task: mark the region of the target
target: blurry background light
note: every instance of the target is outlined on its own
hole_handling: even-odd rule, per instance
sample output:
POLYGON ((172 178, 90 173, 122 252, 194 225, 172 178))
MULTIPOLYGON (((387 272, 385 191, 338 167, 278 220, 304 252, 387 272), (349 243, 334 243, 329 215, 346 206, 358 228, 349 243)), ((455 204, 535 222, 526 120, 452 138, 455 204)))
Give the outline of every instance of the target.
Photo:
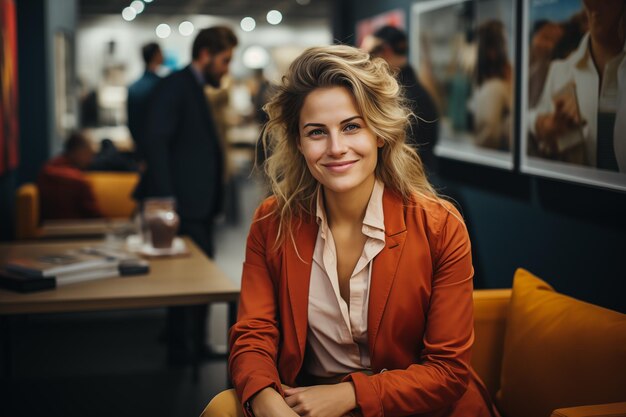
POLYGON ((168 37, 171 33, 171 29, 169 25, 165 24, 159 24, 156 29, 156 34, 158 37, 163 39, 168 37))
POLYGON ((296 0, 296 2, 300 5, 308 5, 310 2, 310 0, 296 0))
POLYGON ((243 30, 247 32, 253 31, 256 26, 256 21, 251 17, 246 17, 242 19, 240 24, 242 29, 243 30))
POLYGON ((266 17, 269 24, 275 25, 279 24, 282 20, 282 14, 280 11, 276 10, 272 10, 268 12, 266 17))
POLYGON ((135 19, 137 13, 136 12, 132 7, 127 7, 123 9, 122 14, 123 19, 127 21, 131 21, 135 19))
POLYGON ((265 68, 269 63, 270 58, 269 54, 266 49, 258 45, 254 45, 247 48, 244 52, 242 57, 244 65, 249 68, 256 69, 265 68))
POLYGON ((153 0, 144 0, 145 3, 152 3, 153 0))
POLYGON ((135 10, 137 14, 138 14, 142 13, 145 7, 144 3, 143 2, 139 0, 134 0, 130 5, 131 8, 135 10))
POLYGON ((194 30, 194 27, 192 23, 188 21, 184 21, 182 22, 181 22, 178 29, 180 34, 184 36, 188 36, 192 34, 194 30))

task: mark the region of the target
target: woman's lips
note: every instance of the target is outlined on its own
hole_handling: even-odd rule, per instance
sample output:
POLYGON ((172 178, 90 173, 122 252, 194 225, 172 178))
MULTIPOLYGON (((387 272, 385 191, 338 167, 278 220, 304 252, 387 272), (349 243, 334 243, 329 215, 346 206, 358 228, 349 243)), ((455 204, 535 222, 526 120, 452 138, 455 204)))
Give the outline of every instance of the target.
POLYGON ((335 162, 323 164, 322 165, 329 170, 333 172, 338 173, 344 172, 351 168, 351 167, 358 161, 354 160, 353 161, 349 161, 335 162))

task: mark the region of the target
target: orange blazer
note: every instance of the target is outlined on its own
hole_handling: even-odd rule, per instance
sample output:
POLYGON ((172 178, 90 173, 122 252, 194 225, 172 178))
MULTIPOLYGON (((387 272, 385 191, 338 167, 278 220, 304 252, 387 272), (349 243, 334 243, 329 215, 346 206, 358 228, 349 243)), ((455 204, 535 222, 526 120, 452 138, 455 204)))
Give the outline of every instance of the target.
MULTIPOLYGON (((353 414, 366 416, 489 416, 496 415, 481 382, 470 367, 470 352, 473 341, 473 273, 469 237, 461 217, 451 204, 416 199, 407 205, 394 193, 385 188, 383 199, 386 245, 373 261, 369 299, 368 338, 373 376, 357 373, 348 375, 345 379, 354 383, 358 407, 353 414)), ((268 198, 257 210, 248 236, 237 323, 231 328, 229 367, 234 386, 248 416, 245 405, 252 396, 264 388, 271 387, 284 395, 280 383, 293 386, 302 367, 306 346, 308 297, 312 260, 318 227, 313 218, 303 220, 295 230, 295 244, 288 238, 276 249, 275 242, 278 226, 277 218, 269 214, 277 204, 274 198, 268 198)))

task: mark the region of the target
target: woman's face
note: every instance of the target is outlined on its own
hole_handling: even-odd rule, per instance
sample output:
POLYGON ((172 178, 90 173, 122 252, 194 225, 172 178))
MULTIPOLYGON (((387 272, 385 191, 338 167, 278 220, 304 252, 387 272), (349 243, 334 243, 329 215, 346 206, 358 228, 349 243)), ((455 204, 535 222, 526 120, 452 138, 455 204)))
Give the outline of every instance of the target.
POLYGON ((344 87, 318 88, 310 93, 304 101, 300 114, 299 129, 300 133, 299 148, 305 159, 311 173, 325 188, 326 192, 343 193, 357 191, 370 192, 375 178, 375 170, 377 163, 377 149, 383 145, 383 141, 372 132, 359 112, 352 94, 344 87))

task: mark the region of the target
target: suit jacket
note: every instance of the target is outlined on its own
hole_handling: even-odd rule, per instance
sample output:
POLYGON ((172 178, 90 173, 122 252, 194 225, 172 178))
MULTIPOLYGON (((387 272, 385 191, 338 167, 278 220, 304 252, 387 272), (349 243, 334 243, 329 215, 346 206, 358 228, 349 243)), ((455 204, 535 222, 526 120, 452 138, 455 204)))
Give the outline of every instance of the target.
POLYGON ((178 212, 182 219, 203 220, 214 215, 220 210, 223 193, 223 155, 215 126, 203 88, 200 84, 189 66, 168 76, 160 82, 151 98, 146 120, 145 137, 141 146, 145 157, 147 169, 135 193, 138 198, 175 196, 178 212))
MULTIPOLYGON (((418 415, 423 416, 493 416, 486 391, 470 366, 470 351, 473 341, 472 265, 469 238, 459 214, 450 204, 417 200, 405 205, 396 194, 386 189, 383 198, 386 246, 374 259, 370 287, 368 322, 368 339, 373 375, 354 373, 344 379, 354 382, 358 407, 355 413, 370 416, 418 415)), ((278 225, 276 217, 270 214, 277 202, 271 197, 259 207, 249 233, 243 275, 238 321, 231 330, 229 368, 237 393, 244 404, 262 388, 271 387, 282 393, 281 383, 295 386, 302 367, 306 348, 308 295, 312 260, 318 227, 313 218, 303 220, 295 230, 295 248, 290 239, 275 249, 275 241, 278 225)))

